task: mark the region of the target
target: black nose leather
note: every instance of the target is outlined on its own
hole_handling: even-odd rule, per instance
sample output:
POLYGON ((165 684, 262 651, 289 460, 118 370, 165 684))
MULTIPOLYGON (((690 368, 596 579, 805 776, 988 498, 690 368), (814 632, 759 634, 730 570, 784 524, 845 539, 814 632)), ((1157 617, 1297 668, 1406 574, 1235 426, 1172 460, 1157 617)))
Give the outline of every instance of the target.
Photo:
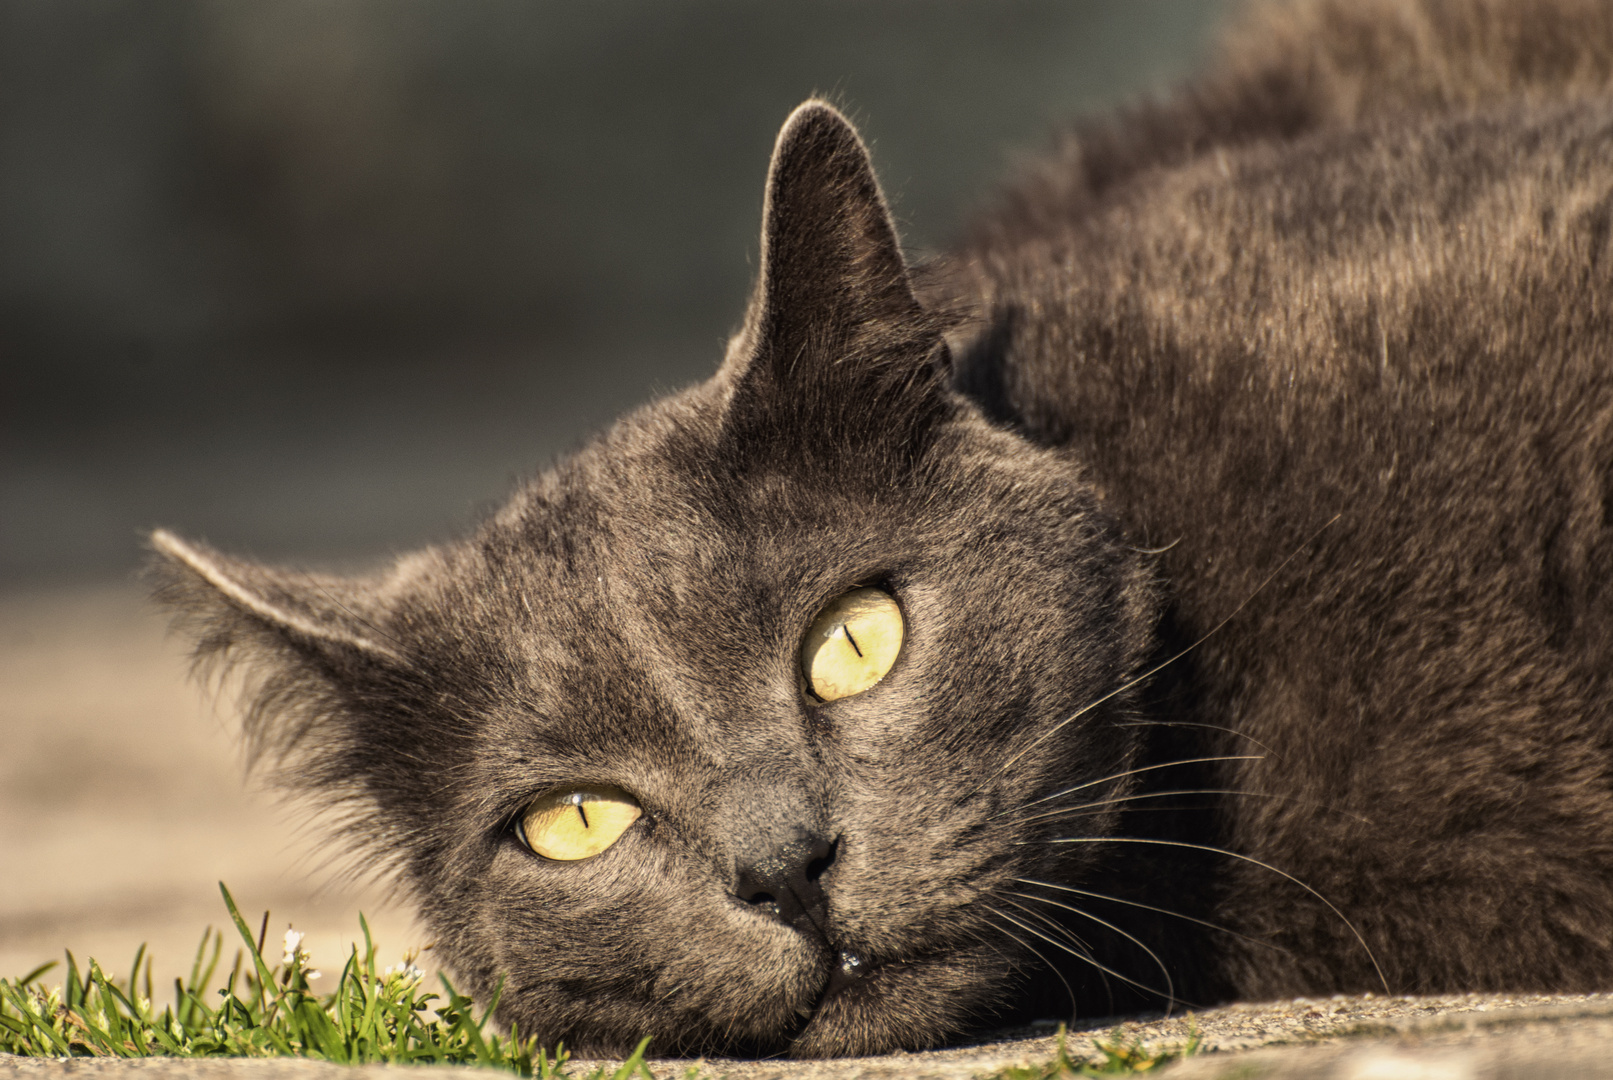
POLYGON ((822 838, 802 838, 787 842, 764 857, 741 863, 737 868, 734 892, 740 898, 805 933, 823 940, 826 934, 827 899, 819 883, 820 878, 833 862, 836 845, 822 838))

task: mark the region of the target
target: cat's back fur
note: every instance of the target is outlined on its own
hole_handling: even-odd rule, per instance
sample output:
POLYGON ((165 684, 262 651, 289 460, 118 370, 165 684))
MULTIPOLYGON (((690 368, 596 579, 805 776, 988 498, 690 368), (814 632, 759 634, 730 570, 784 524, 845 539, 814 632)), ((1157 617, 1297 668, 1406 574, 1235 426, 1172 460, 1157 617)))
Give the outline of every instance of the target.
POLYGON ((808 102, 784 126, 769 175, 757 291, 715 376, 637 412, 528 485, 476 532, 353 580, 259 566, 159 532, 161 590, 208 657, 246 668, 248 735, 286 781, 338 815, 342 837, 413 897, 450 967, 484 999, 504 980, 500 1018, 577 1048, 622 1049, 648 1034, 660 1051, 830 1054, 933 1045, 1008 1016, 1102 1013, 1141 1005, 1358 990, 1592 989, 1613 986, 1613 589, 1613 264, 1613 8, 1598 2, 1327 1, 1257 9, 1208 72, 1171 97, 1080 128, 1009 190, 956 253, 910 275, 861 140, 831 106, 808 102), (807 692, 797 648, 836 596, 882 592, 905 621, 900 658, 867 690, 829 701, 807 692), (567 862, 540 855, 521 830, 528 808, 582 789, 613 791, 641 813, 603 853, 567 862))
MULTIPOLYGON (((985 324, 960 366, 960 379, 998 418, 1037 441, 1072 449, 1138 546, 1156 549, 1181 641, 1210 634, 1183 663, 1198 689, 1170 703, 1171 716, 1238 733, 1208 741, 1216 753, 1264 755, 1220 766, 1214 784, 1262 796, 1226 796, 1229 846, 1292 873, 1351 913, 1396 990, 1605 987, 1613 952, 1613 719, 1606 706, 1613 658, 1613 266, 1608 257, 1613 205, 1613 7, 1598 3, 1428 3, 1326 3, 1267 9, 1218 71, 1176 97, 1075 137, 981 225, 969 255, 954 266, 971 280, 985 324)), ((1325 909, 1246 863, 1228 866, 1217 917, 1294 951, 1248 958, 1228 974, 1245 997, 1372 981, 1367 958, 1325 909)))

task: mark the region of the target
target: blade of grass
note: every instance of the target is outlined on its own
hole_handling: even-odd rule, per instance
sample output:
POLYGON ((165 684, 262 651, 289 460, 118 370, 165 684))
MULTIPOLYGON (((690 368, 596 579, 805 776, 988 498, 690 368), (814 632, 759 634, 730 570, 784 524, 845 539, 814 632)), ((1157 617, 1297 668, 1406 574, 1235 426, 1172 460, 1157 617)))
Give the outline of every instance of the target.
POLYGON ((20 988, 27 986, 55 967, 59 966, 60 961, 52 960, 38 966, 16 981, 15 985, 20 988))
POLYGON ((69 950, 65 950, 67 965, 66 982, 64 988, 64 1005, 69 1012, 75 1010, 81 1002, 84 990, 80 980, 78 968, 73 953, 69 950))
MULTIPOLYGON (((259 1007, 267 1005, 267 997, 275 983, 273 974, 263 959, 261 951, 261 942, 267 928, 268 912, 265 913, 263 930, 258 943, 254 943, 251 933, 225 884, 221 881, 219 885, 229 913, 238 931, 248 948, 258 979, 257 994, 259 1007)), ((263 1023, 267 1024, 280 1002, 280 996, 276 992, 273 1002, 263 1017, 263 1023)))
POLYGON ((134 961, 131 967, 127 985, 131 996, 137 993, 136 987, 141 965, 145 957, 147 946, 143 941, 137 950, 134 961))

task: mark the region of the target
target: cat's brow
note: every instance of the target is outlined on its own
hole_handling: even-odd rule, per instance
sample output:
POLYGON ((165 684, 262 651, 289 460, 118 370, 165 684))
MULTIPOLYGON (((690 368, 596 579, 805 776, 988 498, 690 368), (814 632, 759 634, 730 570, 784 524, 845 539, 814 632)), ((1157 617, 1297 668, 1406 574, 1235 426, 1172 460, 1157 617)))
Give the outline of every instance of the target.
POLYGON ((1055 844, 1072 843, 1119 843, 1148 844, 1197 850, 1225 856, 1250 863, 1289 880, 1311 894, 1337 916, 1355 937, 1365 952, 1376 973, 1385 994, 1392 995, 1387 979, 1365 938, 1355 926, 1332 902, 1311 886, 1283 870, 1247 855, 1213 846, 1180 841, 1145 838, 1111 837, 1071 837, 1037 841, 1021 841, 1022 844, 1041 843, 1055 844))
POLYGON ((1324 531, 1343 516, 1340 512, 1332 517, 1298 546, 1230 612, 1203 635, 1179 652, 1079 709, 1044 733, 1011 757, 969 795, 984 788, 985 784, 999 776, 1037 746, 1080 717, 1115 697, 1135 687, 1190 653, 1222 629, 1274 580, 1278 577, 1289 564, 1324 531))

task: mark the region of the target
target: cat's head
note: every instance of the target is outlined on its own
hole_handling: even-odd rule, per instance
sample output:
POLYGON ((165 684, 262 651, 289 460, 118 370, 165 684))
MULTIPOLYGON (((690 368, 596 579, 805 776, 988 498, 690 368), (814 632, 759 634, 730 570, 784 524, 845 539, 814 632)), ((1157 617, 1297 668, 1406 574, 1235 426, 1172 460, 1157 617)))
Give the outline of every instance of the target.
MULTIPOLYGON (((859 136, 834 108, 812 101, 794 112, 778 138, 767 187, 760 277, 743 326, 712 379, 633 413, 523 489, 471 538, 409 555, 375 577, 348 579, 261 567, 158 532, 160 588, 205 657, 224 656, 248 673, 246 734, 282 782, 313 795, 338 833, 414 897, 444 962, 484 999, 503 978, 500 1018, 577 1049, 622 1050, 648 1034, 656 1051, 844 1054, 937 1044, 990 1017, 1044 969, 1016 879, 1077 879, 1091 848, 1051 844, 1031 800, 1126 770, 1135 749, 1115 720, 1125 694, 1080 713, 1134 677, 1152 631, 1151 591, 1072 461, 994 426, 950 386, 943 323, 916 301, 890 219, 859 136)), ((1084 827, 1100 833, 1110 809, 1095 811, 1084 827)))

